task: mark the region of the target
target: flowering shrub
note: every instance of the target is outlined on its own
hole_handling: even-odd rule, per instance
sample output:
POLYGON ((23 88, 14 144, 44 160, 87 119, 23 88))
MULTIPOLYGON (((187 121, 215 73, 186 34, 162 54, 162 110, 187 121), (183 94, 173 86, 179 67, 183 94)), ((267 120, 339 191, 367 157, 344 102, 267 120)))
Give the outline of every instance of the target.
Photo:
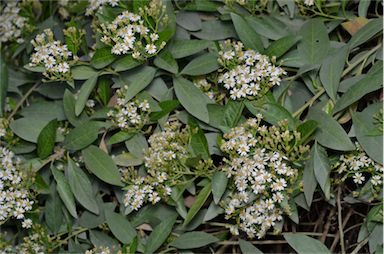
POLYGON ((0 6, 0 253, 264 253, 332 253, 382 253, 383 191, 383 110, 382 3, 378 1, 278 0, 203 0, 174 1, 156 0, 2 0, 0 6))

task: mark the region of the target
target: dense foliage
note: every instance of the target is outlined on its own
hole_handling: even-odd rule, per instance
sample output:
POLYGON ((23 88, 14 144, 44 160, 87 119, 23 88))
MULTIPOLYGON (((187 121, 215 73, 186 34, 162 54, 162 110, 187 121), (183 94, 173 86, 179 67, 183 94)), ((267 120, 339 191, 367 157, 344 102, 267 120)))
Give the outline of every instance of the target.
POLYGON ((383 220, 383 78, 382 1, 376 0, 220 0, 56 0, 2 1, 0 8, 0 106, 0 253, 286 253, 295 251, 299 253, 383 253, 383 220))

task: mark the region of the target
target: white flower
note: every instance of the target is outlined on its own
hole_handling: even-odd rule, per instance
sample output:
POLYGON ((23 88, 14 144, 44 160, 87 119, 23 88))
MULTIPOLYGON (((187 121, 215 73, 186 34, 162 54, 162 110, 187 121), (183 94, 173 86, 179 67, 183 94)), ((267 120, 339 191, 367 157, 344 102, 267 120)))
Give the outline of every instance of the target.
POLYGON ((365 180, 365 178, 360 172, 356 172, 353 177, 353 181, 357 184, 362 184, 365 180))
POLYGON ((147 44, 145 48, 145 49, 148 54, 152 54, 156 53, 157 50, 155 45, 153 44, 147 44))
POLYGON ((151 33, 153 34, 150 34, 150 39, 154 42, 158 40, 159 39, 159 35, 155 33, 151 33))
POLYGON ((27 228, 27 229, 32 227, 32 220, 30 219, 26 219, 22 222, 22 226, 23 228, 27 228))
POLYGON ((87 99, 86 105, 87 107, 92 108, 95 106, 95 101, 91 99, 89 99, 88 101, 87 99))
POLYGON ((314 4, 314 0, 304 0, 304 4, 308 6, 313 6, 314 4))

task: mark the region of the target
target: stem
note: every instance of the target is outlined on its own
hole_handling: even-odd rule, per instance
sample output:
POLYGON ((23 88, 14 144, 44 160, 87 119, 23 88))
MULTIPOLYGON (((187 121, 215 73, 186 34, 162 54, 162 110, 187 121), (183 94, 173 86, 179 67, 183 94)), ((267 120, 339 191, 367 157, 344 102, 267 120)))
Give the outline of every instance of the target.
POLYGON ((344 236, 343 227, 342 216, 341 199, 341 187, 338 188, 337 200, 338 216, 338 220, 339 234, 340 238, 341 254, 345 254, 344 236))
MULTIPOLYGON (((264 245, 271 244, 284 244, 288 242, 284 240, 261 240, 259 241, 249 241, 250 243, 255 244, 266 244, 264 245)), ((216 244, 223 245, 239 245, 239 241, 221 241, 216 244)))
POLYGON ((313 104, 325 91, 325 89, 324 88, 320 88, 320 90, 308 101, 300 108, 295 112, 291 115, 294 117, 296 117, 300 115, 305 109, 313 104))
POLYGON ((27 99, 32 92, 40 85, 40 82, 38 82, 34 84, 21 99, 18 103, 15 108, 9 116, 8 115, 7 121, 9 122, 16 113, 18 110, 23 104, 27 99))
POLYGON ((355 254, 359 253, 359 251, 369 240, 369 236, 367 237, 357 245, 355 249, 351 252, 351 254, 355 254))
POLYGON ((53 250, 59 247, 64 243, 65 243, 71 238, 84 232, 88 231, 88 229, 86 228, 80 228, 79 230, 75 231, 67 236, 65 239, 61 240, 60 241, 59 243, 55 245, 52 249, 53 250))
POLYGON ((373 48, 365 54, 358 59, 357 61, 350 65, 343 71, 342 76, 343 77, 347 74, 363 61, 367 58, 373 53, 381 47, 382 43, 379 43, 378 45, 373 48))

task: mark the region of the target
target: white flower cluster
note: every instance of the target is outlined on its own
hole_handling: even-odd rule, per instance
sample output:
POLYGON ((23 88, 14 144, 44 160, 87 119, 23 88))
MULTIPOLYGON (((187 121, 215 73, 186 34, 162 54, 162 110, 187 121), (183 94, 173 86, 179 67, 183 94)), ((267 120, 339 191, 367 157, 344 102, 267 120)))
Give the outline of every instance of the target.
POLYGON ((128 206, 137 211, 145 202, 149 201, 154 204, 171 195, 171 186, 175 185, 175 180, 183 175, 181 174, 185 169, 183 163, 188 156, 187 146, 189 136, 188 129, 186 128, 181 129, 181 123, 176 121, 166 123, 163 131, 152 134, 148 140, 150 146, 145 152, 144 160, 147 171, 147 176, 131 176, 126 178, 131 184, 128 186, 124 201, 126 206, 128 206))
POLYGON ((127 191, 124 198, 124 202, 125 206, 130 207, 134 210, 138 210, 143 204, 149 201, 153 204, 157 203, 163 198, 171 195, 171 188, 166 185, 165 181, 168 180, 168 175, 164 172, 159 172, 155 174, 157 175, 142 177, 137 177, 131 180, 132 183, 128 186, 127 191))
POLYGON ((24 220, 23 227, 27 228, 30 227, 31 222, 29 219, 25 219, 25 213, 32 209, 33 201, 29 199, 31 195, 29 191, 26 187, 26 176, 19 170, 19 166, 20 162, 18 158, 15 158, 14 153, 3 147, 0 147, 0 157, 1 161, 0 170, 0 225, 6 221, 10 218, 15 218, 20 220, 24 220))
POLYGON ((4 42, 15 41, 18 43, 24 42, 24 39, 20 36, 22 36, 22 32, 27 23, 27 19, 19 15, 20 9, 16 1, 14 2, 5 2, 7 3, 1 11, 0 20, 0 42, 4 42))
POLYGON ((32 53, 30 67, 41 66, 45 68, 45 72, 43 74, 48 78, 52 80, 67 80, 71 79, 70 66, 70 62, 72 57, 72 53, 64 43, 64 45, 59 41, 54 41, 54 35, 51 29, 45 29, 42 34, 37 35, 35 39, 31 41, 34 47, 35 53, 32 53))
POLYGON ((117 97, 117 103, 114 108, 114 109, 109 112, 108 115, 117 126, 123 130, 140 129, 146 124, 148 123, 149 119, 149 115, 151 112, 150 106, 147 100, 141 101, 137 99, 127 102, 125 102, 125 94, 128 88, 129 87, 125 87, 116 91, 117 97))
POLYGON ((333 167, 339 174, 343 175, 342 182, 351 177, 355 184, 360 185, 366 184, 368 179, 372 187, 373 193, 378 192, 382 189, 383 183, 383 166, 375 162, 367 156, 365 152, 361 150, 359 144, 356 144, 357 150, 351 153, 341 155, 338 162, 333 165, 333 167))
POLYGON ((309 6, 313 6, 314 4, 314 0, 304 0, 304 5, 309 6))
POLYGON ((6 118, 0 118, 0 140, 4 139, 2 138, 5 137, 7 133, 7 129, 8 125, 7 122, 8 122, 6 118))
POLYGON ((281 76, 287 74, 283 69, 272 64, 267 56, 261 54, 253 50, 244 50, 244 45, 240 42, 232 42, 227 39, 221 47, 220 56, 218 60, 223 67, 222 72, 217 80, 230 92, 230 98, 234 100, 246 98, 250 99, 254 99, 263 95, 271 88, 276 85, 280 85, 281 80, 281 76))
POLYGON ((101 31, 102 35, 101 41, 106 44, 112 46, 111 52, 116 55, 132 54, 135 59, 143 59, 151 57, 155 55, 166 45, 166 41, 159 42, 158 28, 144 22, 144 20, 142 16, 125 10, 122 14, 118 15, 112 23, 108 24, 101 24, 101 31))
MULTIPOLYGON (((221 146, 221 150, 229 155, 229 159, 224 159, 225 164, 222 169, 232 181, 232 190, 228 196, 222 203, 223 208, 225 209, 226 219, 235 219, 239 228, 252 238, 256 236, 261 239, 271 227, 281 220, 283 215, 290 212, 288 204, 289 196, 297 184, 299 172, 297 168, 293 167, 288 155, 281 150, 274 150, 266 147, 267 140, 266 135, 260 135, 259 132, 272 132, 272 130, 276 132, 272 127, 260 126, 261 116, 256 119, 254 118, 249 119, 243 124, 234 128, 228 133, 224 135, 225 141, 221 146)), ((230 232, 237 232, 236 228, 232 228, 230 232)))
POLYGON ((113 7, 117 6, 118 5, 120 0, 88 0, 88 5, 86 11, 86 16, 88 16, 93 15, 96 11, 97 13, 98 9, 104 5, 108 4, 113 7))

